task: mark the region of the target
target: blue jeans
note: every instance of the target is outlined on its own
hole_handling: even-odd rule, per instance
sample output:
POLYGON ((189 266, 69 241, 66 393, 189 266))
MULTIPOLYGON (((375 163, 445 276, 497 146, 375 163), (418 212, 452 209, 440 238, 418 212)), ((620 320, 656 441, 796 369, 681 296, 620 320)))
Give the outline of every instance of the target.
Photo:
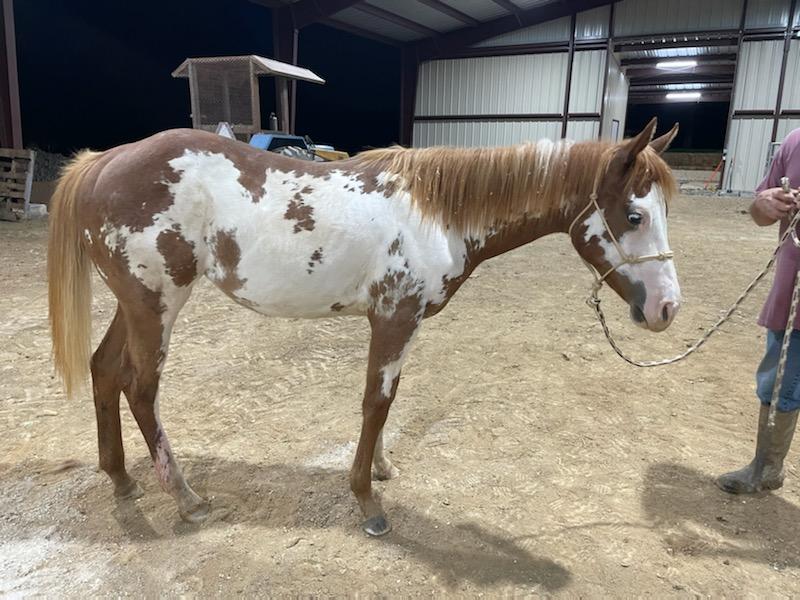
MULTIPOLYGON (((779 397, 778 410, 782 412, 788 412, 800 409, 800 330, 792 330, 787 353, 787 358, 779 397)), ((756 373, 757 394, 762 404, 769 405, 775 382, 780 351, 784 334, 784 330, 767 330, 767 342, 765 354, 756 373)))

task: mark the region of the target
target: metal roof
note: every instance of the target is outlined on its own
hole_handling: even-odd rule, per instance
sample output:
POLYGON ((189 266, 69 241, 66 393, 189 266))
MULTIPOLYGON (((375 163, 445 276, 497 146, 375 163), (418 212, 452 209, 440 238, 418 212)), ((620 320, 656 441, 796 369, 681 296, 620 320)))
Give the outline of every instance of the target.
MULTIPOLYGON (((532 25, 565 15, 612 3, 617 0, 385 0, 262 0, 250 0, 271 8, 291 8, 300 27, 318 22, 391 44, 400 45, 437 39, 448 34, 457 34, 491 25, 496 26, 505 18, 515 19, 514 24, 520 28, 532 25)), ((493 36, 486 35, 475 41, 493 36)))
POLYGON ((324 85, 325 81, 310 70, 290 64, 256 55, 245 55, 243 56, 203 57, 185 59, 172 73, 172 77, 189 77, 189 64, 211 64, 240 63, 247 61, 252 64, 254 73, 258 76, 280 76, 324 85))

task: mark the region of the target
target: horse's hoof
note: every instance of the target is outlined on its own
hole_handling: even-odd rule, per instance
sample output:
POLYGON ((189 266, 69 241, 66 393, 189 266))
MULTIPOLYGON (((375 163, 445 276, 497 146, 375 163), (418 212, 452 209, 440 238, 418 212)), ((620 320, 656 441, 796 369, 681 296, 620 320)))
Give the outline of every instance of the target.
POLYGON ((206 520, 210 513, 210 503, 203 499, 200 503, 186 510, 179 509, 180 516, 185 522, 196 524, 201 523, 206 520))
POLYGON ((373 467, 372 473, 375 480, 384 481, 394 479, 400 475, 400 471, 393 465, 390 462, 388 468, 382 467, 381 468, 373 467))
POLYGON ((383 536, 391 531, 391 525, 383 514, 366 520, 362 525, 364 532, 370 536, 375 537, 383 536))
POLYGON ((143 496, 144 492, 136 480, 130 479, 127 483, 115 489, 114 492, 115 497, 121 500, 135 500, 143 496))

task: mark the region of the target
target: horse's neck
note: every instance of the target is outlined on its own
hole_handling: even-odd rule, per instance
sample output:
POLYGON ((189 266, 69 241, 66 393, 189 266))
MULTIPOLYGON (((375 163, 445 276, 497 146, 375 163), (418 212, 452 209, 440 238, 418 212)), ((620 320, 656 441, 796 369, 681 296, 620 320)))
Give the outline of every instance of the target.
POLYGON ((564 221, 565 217, 559 214, 546 215, 548 216, 534 217, 528 216, 512 223, 505 224, 487 233, 480 244, 475 244, 470 257, 473 267, 481 262, 512 250, 552 233, 565 231, 564 221))

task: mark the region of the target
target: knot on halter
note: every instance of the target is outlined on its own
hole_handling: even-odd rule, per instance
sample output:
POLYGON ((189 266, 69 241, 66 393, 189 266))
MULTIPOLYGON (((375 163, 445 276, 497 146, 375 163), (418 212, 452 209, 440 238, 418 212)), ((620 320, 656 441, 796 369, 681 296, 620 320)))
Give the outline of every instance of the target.
POLYGON ((598 196, 596 192, 594 190, 590 195, 589 197, 593 202, 597 200, 598 198, 598 196))

